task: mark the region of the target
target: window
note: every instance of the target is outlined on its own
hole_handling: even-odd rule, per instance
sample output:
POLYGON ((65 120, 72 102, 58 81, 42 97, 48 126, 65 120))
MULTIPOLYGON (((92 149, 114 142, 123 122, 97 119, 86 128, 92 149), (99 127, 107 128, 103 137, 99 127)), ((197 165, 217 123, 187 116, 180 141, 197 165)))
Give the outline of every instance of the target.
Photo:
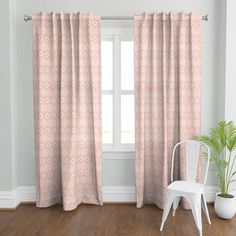
POLYGON ((113 42, 111 41, 102 41, 101 49, 102 67, 102 89, 103 93, 102 94, 102 142, 105 143, 113 143, 113 42))
POLYGON ((134 136, 134 64, 133 60, 134 56, 132 35, 132 31, 128 29, 106 29, 105 33, 102 33, 101 55, 102 59, 102 133, 103 151, 133 151, 135 139, 134 136))
POLYGON ((133 59, 134 55, 133 46, 134 48, 133 41, 121 41, 121 143, 134 143, 134 79, 134 63, 133 59))

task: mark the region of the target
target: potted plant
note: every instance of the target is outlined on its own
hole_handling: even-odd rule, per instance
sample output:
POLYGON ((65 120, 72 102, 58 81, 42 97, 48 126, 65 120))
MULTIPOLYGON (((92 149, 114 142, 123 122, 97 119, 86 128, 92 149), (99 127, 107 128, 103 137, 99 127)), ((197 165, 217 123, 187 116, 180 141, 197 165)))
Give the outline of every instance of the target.
POLYGON ((217 126, 211 129, 209 136, 203 135, 198 139, 208 145, 211 149, 210 161, 215 164, 216 168, 215 174, 219 179, 219 184, 220 192, 216 194, 215 202, 214 207, 216 212, 219 217, 226 219, 231 219, 235 215, 236 209, 236 200, 235 196, 230 193, 230 184, 236 181, 236 172, 234 167, 236 163, 236 126, 232 121, 228 122, 224 121, 220 121, 217 126))

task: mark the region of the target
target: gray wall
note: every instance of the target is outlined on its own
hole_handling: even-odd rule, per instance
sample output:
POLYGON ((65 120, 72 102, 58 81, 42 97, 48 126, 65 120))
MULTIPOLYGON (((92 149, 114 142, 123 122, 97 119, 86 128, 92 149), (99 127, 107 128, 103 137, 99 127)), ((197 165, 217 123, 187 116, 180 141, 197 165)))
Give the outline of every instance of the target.
POLYGON ((4 0, 0 2, 0 15, 1 17, 0 26, 1 31, 0 44, 0 109, 1 113, 0 118, 0 149, 1 153, 0 158, 0 190, 7 190, 12 189, 16 187, 17 172, 16 161, 15 149, 16 133, 16 128, 17 122, 15 121, 16 115, 16 99, 17 79, 16 75, 17 69, 16 36, 16 27, 15 23, 16 11, 16 4, 15 0, 4 0))
POLYGON ((9 18, 10 8, 8 0, 0 3, 0 15, 4 20, 0 20, 0 28, 4 34, 1 34, 0 41, 0 51, 3 56, 0 57, 0 68, 1 72, 0 85, 0 107, 1 111, 0 126, 1 127, 0 132, 0 148, 1 152, 0 159, 0 186, 2 189, 6 189, 12 185, 12 148, 11 137, 12 139, 11 130, 11 83, 10 78, 11 80, 10 71, 10 53, 9 51, 10 45, 9 18))
MULTIPOLYGON (((23 0, 17 1, 16 10, 16 36, 17 42, 15 55, 17 60, 16 66, 17 76, 13 90, 16 102, 14 112, 15 135, 14 150, 17 159, 15 173, 16 173, 17 185, 35 185, 34 141, 33 132, 33 115, 32 92, 32 62, 31 39, 31 22, 25 23, 23 20, 24 13, 30 15, 37 12, 44 11, 70 11, 93 12, 99 15, 123 15, 127 16, 142 12, 167 12, 171 11, 178 12, 182 11, 187 12, 195 11, 204 14, 209 14, 211 21, 202 23, 203 31, 203 65, 202 88, 202 133, 206 133, 210 127, 217 122, 219 118, 224 118, 223 109, 218 109, 221 99, 218 95, 221 88, 219 83, 221 79, 219 75, 220 65, 219 55, 221 46, 218 37, 220 28, 220 19, 221 9, 220 0, 148 0, 119 0, 115 1, 107 0, 101 0, 97 1, 91 0, 72 0, 68 1, 62 0, 43 0, 39 1, 31 0, 23 0)), ((103 185, 117 186, 134 185, 134 159, 103 159, 103 185)), ((0 144, 5 140, 6 146, 1 153, 5 158, 0 164, 0 171, 6 175, 12 166, 7 157, 11 148, 6 145, 11 145, 10 128, 6 126, 6 134, 0 131, 0 144), (6 169, 1 167, 3 162, 6 169)), ((5 109, 9 109, 10 97, 8 74, 0 73, 5 77, 3 82, 1 77, 1 97, 6 99, 3 105, 5 109), (6 88, 2 88, 2 83, 6 88)), ((0 188, 7 187, 11 187, 11 181, 5 180, 0 180, 0 188)), ((215 185, 215 180, 211 175, 208 180, 208 185, 215 185)), ((4 117, 8 122, 12 117, 4 117)), ((5 55, 10 54, 6 50, 5 55)), ((4 47, 0 44, 1 49, 4 47)), ((3 120, 2 116, 0 124, 3 120)), ((9 122, 5 125, 10 125, 9 122)))

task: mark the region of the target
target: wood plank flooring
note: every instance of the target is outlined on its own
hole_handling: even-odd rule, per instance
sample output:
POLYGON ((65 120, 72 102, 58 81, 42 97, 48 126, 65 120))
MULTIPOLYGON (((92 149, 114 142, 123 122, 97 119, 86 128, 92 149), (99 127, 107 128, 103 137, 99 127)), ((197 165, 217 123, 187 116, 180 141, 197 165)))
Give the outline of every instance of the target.
MULTIPOLYGON (((147 205, 140 209, 137 209, 134 204, 105 204, 104 206, 80 205, 76 210, 68 212, 64 212, 61 205, 57 205, 49 208, 41 209, 37 208, 33 205, 21 205, 14 211, 0 211, 0 236, 59 236, 159 236, 192 236, 198 234, 192 215, 190 211, 179 208, 176 213, 175 218, 170 214, 167 220, 162 233, 159 230, 162 215, 162 211, 153 205, 147 205)), ((208 225, 207 220, 203 214, 203 236, 236 236, 236 217, 231 220, 222 220, 217 217, 214 212, 213 205, 209 205, 210 216, 212 221, 212 225, 208 225)))

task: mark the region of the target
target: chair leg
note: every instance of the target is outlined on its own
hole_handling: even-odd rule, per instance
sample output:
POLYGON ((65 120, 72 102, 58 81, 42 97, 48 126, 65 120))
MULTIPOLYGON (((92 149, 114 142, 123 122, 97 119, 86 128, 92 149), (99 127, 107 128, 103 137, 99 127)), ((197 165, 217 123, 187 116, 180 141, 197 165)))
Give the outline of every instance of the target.
POLYGON ((211 220, 210 219, 208 210, 205 197, 204 193, 203 193, 201 198, 201 202, 203 210, 207 218, 209 224, 211 224, 211 220))
POLYGON ((171 208, 171 206, 175 198, 175 194, 174 196, 170 191, 168 194, 168 195, 165 205, 164 212, 163 210, 162 220, 160 228, 160 231, 162 231, 164 226, 164 224, 166 220, 168 215, 171 208))
POLYGON ((193 199, 189 199, 191 200, 191 202, 192 211, 196 225, 199 231, 199 235, 202 236, 202 224, 201 207, 201 195, 196 197, 194 197, 193 199))
POLYGON ((175 216, 176 209, 178 208, 180 200, 181 197, 176 197, 176 198, 173 203, 173 216, 175 216))

